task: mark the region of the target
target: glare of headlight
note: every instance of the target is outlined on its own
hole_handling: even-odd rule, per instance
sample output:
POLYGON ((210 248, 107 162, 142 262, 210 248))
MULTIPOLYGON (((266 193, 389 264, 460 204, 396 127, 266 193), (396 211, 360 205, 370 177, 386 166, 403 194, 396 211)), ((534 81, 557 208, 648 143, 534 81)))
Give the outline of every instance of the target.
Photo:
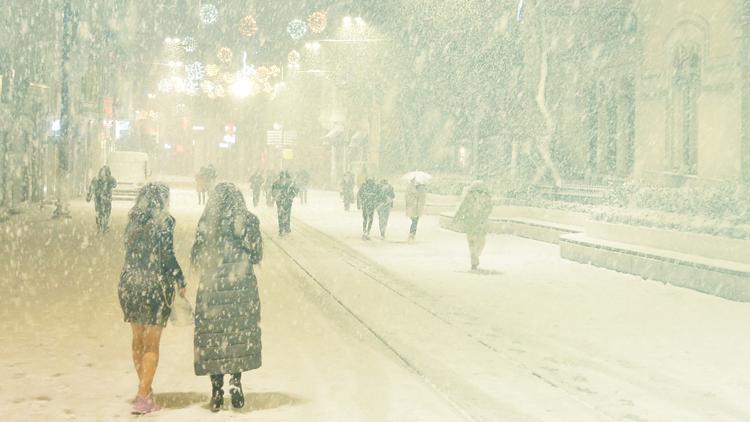
POLYGON ((343 23, 344 29, 351 29, 352 25, 352 18, 351 16, 347 16, 343 18, 343 23))

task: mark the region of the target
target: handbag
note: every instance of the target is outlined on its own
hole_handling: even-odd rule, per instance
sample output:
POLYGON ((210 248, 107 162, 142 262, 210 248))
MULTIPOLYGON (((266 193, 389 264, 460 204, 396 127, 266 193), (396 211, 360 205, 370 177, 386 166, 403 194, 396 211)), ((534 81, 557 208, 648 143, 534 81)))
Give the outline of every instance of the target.
POLYGON ((192 306, 188 299, 178 294, 174 299, 169 320, 175 327, 185 327, 194 324, 194 314, 192 306))

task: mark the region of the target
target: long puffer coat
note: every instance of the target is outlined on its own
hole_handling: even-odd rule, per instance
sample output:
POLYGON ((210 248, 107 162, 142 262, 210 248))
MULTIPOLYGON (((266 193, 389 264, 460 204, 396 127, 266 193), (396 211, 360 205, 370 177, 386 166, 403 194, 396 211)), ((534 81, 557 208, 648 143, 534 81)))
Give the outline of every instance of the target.
POLYGON ((455 220, 464 232, 469 235, 478 236, 486 235, 488 231, 488 220, 493 208, 493 203, 491 193, 487 187, 482 183, 477 182, 468 188, 464 198, 461 203, 455 215, 455 220))
POLYGON ((256 369, 261 366, 261 313, 259 293, 253 265, 260 263, 263 253, 262 240, 257 217, 249 213, 236 219, 227 233, 211 234, 199 224, 197 237, 192 252, 193 262, 201 269, 201 277, 196 303, 194 346, 194 366, 196 375, 212 375, 236 373, 256 369))

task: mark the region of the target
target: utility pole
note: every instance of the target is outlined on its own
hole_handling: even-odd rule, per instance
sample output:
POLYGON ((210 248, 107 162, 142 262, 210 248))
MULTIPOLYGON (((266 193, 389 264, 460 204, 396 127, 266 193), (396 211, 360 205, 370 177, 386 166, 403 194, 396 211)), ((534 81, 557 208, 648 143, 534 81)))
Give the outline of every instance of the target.
POLYGON ((60 136, 57 147, 57 175, 56 192, 57 196, 56 207, 53 213, 53 218, 71 218, 67 202, 67 191, 70 186, 70 153, 69 149, 70 143, 71 126, 69 69, 68 69, 73 41, 73 34, 74 20, 71 0, 64 0, 63 10, 62 35, 61 74, 60 86, 61 100, 60 129, 60 136))

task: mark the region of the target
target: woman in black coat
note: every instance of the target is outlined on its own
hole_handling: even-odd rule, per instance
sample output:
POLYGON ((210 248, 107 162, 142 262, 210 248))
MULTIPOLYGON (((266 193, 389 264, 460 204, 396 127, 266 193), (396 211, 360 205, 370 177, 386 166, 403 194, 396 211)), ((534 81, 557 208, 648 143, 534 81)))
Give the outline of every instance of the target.
POLYGON ((183 274, 174 254, 173 239, 175 220, 167 210, 169 202, 169 188, 164 184, 150 183, 141 189, 134 205, 129 214, 129 219, 125 232, 125 244, 126 250, 124 264, 118 288, 118 295, 125 321, 131 324, 133 337, 132 342, 133 361, 139 378, 138 392, 134 402, 133 413, 144 414, 160 410, 160 406, 154 402, 151 387, 158 364, 161 331, 167 322, 175 292, 175 284, 179 285, 179 294, 185 296, 185 282, 183 274))
POLYGON ((218 411, 223 405, 223 392, 224 374, 231 374, 230 391, 233 407, 238 408, 244 407, 244 397, 241 385, 241 373, 261 367, 260 299, 253 265, 261 263, 263 250, 258 218, 248 211, 242 193, 232 183, 221 183, 215 187, 199 222, 196 237, 191 256, 192 261, 201 271, 196 303, 194 350, 196 375, 210 375, 212 386, 211 411, 218 411))

